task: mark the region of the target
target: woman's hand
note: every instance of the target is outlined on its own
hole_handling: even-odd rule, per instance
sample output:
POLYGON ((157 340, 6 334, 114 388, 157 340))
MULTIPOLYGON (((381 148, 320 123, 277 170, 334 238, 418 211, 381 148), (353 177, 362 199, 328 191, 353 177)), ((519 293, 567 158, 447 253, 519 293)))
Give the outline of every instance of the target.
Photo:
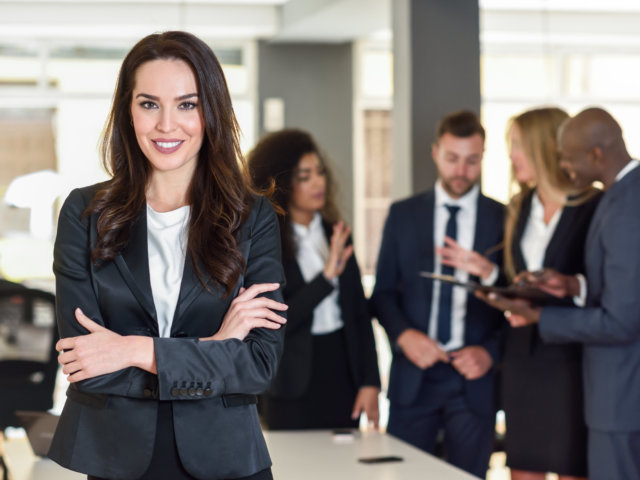
POLYGON ((247 289, 241 288, 237 297, 232 301, 229 309, 223 319, 220 329, 212 337, 200 338, 204 341, 211 340, 223 340, 231 338, 243 340, 253 328, 279 329, 287 320, 273 311, 287 311, 287 305, 265 297, 257 297, 262 293, 274 291, 281 286, 277 283, 265 283, 263 284, 254 284, 247 289))
POLYGON ((136 366, 156 374, 154 350, 152 338, 139 336, 122 336, 98 324, 86 316, 81 309, 77 307, 75 314, 78 323, 90 332, 86 335, 64 338, 57 342, 55 349, 62 353, 58 356, 58 361, 62 366, 62 372, 67 375, 68 381, 72 383, 121 370, 128 367, 136 366))
POLYGON ((351 417, 353 420, 357 420, 363 412, 367 415, 368 422, 373 424, 375 430, 378 430, 379 416, 379 411, 378 400, 379 388, 371 386, 365 386, 360 388, 355 400, 351 417))
POLYGON ((490 276, 493 271, 495 266, 485 257, 474 251, 468 250, 462 247, 453 239, 449 237, 445 237, 445 246, 440 246, 435 248, 436 254, 442 257, 442 264, 465 271, 472 275, 479 277, 485 280, 490 276))
POLYGON ((487 294, 476 290, 475 296, 497 309, 503 311, 505 318, 512 327, 521 327, 540 322, 539 321, 542 308, 533 304, 527 300, 518 298, 507 298, 493 292, 487 294))
POLYGON ((333 233, 330 240, 330 252, 323 273, 327 280, 331 280, 341 275, 346 265, 347 261, 353 253, 353 245, 345 246, 346 242, 351 232, 350 227, 340 221, 333 226, 333 233))
POLYGON ((514 279, 514 284, 532 286, 540 289, 550 294, 560 298, 569 297, 576 297, 580 295, 580 284, 576 275, 565 275, 546 267, 545 269, 533 272, 520 272, 514 279))

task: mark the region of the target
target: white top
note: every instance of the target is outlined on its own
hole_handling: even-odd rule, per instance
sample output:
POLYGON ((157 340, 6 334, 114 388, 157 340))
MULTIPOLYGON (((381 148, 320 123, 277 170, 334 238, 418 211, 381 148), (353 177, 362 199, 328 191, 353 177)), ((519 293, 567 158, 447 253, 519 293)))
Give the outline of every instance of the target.
MULTIPOLYGON (((447 223, 449 218, 449 212, 445 205, 453 205, 461 207, 456 216, 457 226, 457 243, 467 250, 473 250, 477 212, 477 204, 479 192, 479 186, 475 185, 469 192, 462 197, 457 199, 450 198, 439 179, 435 186, 434 229, 434 245, 443 245, 447 223)), ((453 286, 452 296, 451 338, 446 345, 439 344, 442 349, 449 351, 464 347, 464 337, 467 296, 467 290, 461 287, 453 286)), ((440 282, 434 280, 429 327, 429 336, 433 339, 437 339, 438 313, 440 290, 440 282)), ((468 272, 455 268, 454 275, 459 281, 466 282, 469 276, 468 272)), ((434 272, 441 273, 442 265, 440 256, 434 254, 434 272)))
POLYGON ((523 234, 520 242, 520 246, 526 265, 528 271, 542 270, 547 247, 555 231, 563 210, 561 207, 554 214, 547 225, 544 220, 544 207, 536 190, 532 197, 531 208, 523 234))
MULTIPOLYGON (((317 275, 322 273, 329 255, 329 246, 323 228, 320 214, 316 213, 308 227, 303 225, 292 222, 294 236, 297 247, 296 259, 304 280, 308 283, 314 279, 317 275)), ((336 331, 344 326, 338 301, 338 277, 330 281, 335 286, 334 290, 317 305, 313 312, 313 321, 311 331, 313 335, 327 334, 336 331)))
POLYGON ((160 337, 169 337, 180 290, 186 255, 187 229, 190 211, 190 207, 186 206, 167 212, 156 212, 147 204, 147 229, 150 281, 157 317, 160 337))

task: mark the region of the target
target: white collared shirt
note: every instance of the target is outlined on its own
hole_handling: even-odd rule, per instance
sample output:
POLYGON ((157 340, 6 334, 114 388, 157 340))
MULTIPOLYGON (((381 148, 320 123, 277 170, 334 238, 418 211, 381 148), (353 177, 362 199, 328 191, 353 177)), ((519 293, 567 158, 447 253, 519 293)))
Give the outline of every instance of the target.
POLYGON ((561 207, 554 214, 547 225, 544 220, 544 207, 536 190, 532 197, 531 208, 523 234, 520 242, 520 246, 526 265, 527 271, 533 271, 542 270, 547 247, 555 231, 563 210, 561 207))
POLYGON ((186 255, 187 227, 190 214, 190 206, 184 206, 169 212, 156 212, 147 204, 147 233, 150 280, 153 299, 157 316, 160 337, 170 337, 172 323, 180 291, 186 255))
MULTIPOLYGON (((472 250, 475 236, 477 212, 477 204, 479 193, 479 186, 475 185, 469 192, 462 197, 457 199, 451 198, 442 186, 439 179, 435 186, 434 225, 434 246, 443 245, 447 223, 449 218, 449 212, 445 205, 453 205, 461 207, 456 216, 457 228, 457 242, 465 249, 472 250)), ((465 322, 466 314, 467 292, 463 287, 453 287, 452 298, 451 339, 444 345, 439 344, 442 349, 449 351, 464 347, 465 322)), ((428 334, 433 339, 437 339, 437 322, 441 282, 434 281, 428 334)), ((458 280, 464 282, 468 280, 469 274, 463 270, 455 269, 454 274, 458 280)), ((434 272, 441 273, 442 269, 441 258, 434 253, 434 272)))
POLYGON ((626 175, 636 168, 640 165, 640 161, 636 159, 631 159, 623 169, 619 171, 615 178, 616 182, 620 180, 626 175))
MULTIPOLYGON (((308 227, 303 225, 292 222, 294 236, 297 248, 296 259, 304 280, 308 283, 323 272, 330 250, 323 228, 321 215, 316 213, 308 227)), ((312 335, 319 335, 331 333, 343 327, 343 322, 338 301, 338 289, 339 281, 337 277, 330 282, 335 286, 334 290, 317 305, 313 312, 313 321, 311 331, 312 335)))

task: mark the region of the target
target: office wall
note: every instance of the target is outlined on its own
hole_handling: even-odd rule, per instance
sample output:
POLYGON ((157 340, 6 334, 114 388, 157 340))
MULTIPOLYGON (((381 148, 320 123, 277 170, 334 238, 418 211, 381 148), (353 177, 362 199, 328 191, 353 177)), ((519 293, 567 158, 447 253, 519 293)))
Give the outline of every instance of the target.
POLYGON ((346 219, 352 224, 353 216, 353 57, 351 43, 333 44, 293 44, 271 43, 262 41, 258 47, 258 131, 260 137, 266 132, 264 124, 264 99, 277 98, 282 100, 284 107, 283 126, 300 128, 310 132, 327 155, 335 172, 335 176, 339 183, 339 201, 346 219))

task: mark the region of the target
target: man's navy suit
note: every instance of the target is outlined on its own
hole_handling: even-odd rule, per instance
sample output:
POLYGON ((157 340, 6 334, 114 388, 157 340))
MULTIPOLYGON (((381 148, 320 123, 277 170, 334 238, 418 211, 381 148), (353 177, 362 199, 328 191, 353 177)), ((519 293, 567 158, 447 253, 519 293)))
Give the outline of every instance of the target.
MULTIPOLYGON (((434 222, 435 192, 431 190, 396 203, 391 206, 385 227, 378 262, 376 283, 371 301, 375 314, 386 330, 392 344, 393 356, 388 394, 393 410, 411 408, 417 403, 444 402, 443 395, 450 395, 450 386, 459 391, 458 400, 466 404, 466 408, 480 416, 493 417, 495 412, 494 393, 494 368, 478 380, 466 381, 450 364, 438 363, 423 371, 406 358, 396 343, 398 336, 407 329, 412 328, 428 334, 432 301, 433 281, 419 275, 420 271, 434 272, 434 222)), ((471 295, 467 296, 464 336, 464 346, 483 346, 493 358, 494 367, 498 363, 500 354, 501 330, 504 320, 501 313, 471 295)), ((473 250, 483 253, 499 245, 503 240, 504 206, 479 194, 477 202, 477 214, 473 250)), ((393 426, 393 418, 390 418, 390 433, 415 444, 412 440, 414 433, 393 426)), ((453 452, 447 451, 446 456, 460 458, 477 456, 478 451, 453 452)), ((490 258, 496 263, 500 264, 499 253, 493 253, 490 258)))
POLYGON ((545 342, 583 342, 583 368, 586 423, 589 429, 589 479, 640 479, 640 167, 629 172, 606 191, 596 210, 587 236, 585 250, 585 263, 588 287, 586 308, 543 308, 538 331, 545 342), (616 441, 632 442, 624 446, 606 452, 596 446, 602 434, 609 435, 616 441), (623 452, 628 446, 634 454, 625 456, 623 452))

